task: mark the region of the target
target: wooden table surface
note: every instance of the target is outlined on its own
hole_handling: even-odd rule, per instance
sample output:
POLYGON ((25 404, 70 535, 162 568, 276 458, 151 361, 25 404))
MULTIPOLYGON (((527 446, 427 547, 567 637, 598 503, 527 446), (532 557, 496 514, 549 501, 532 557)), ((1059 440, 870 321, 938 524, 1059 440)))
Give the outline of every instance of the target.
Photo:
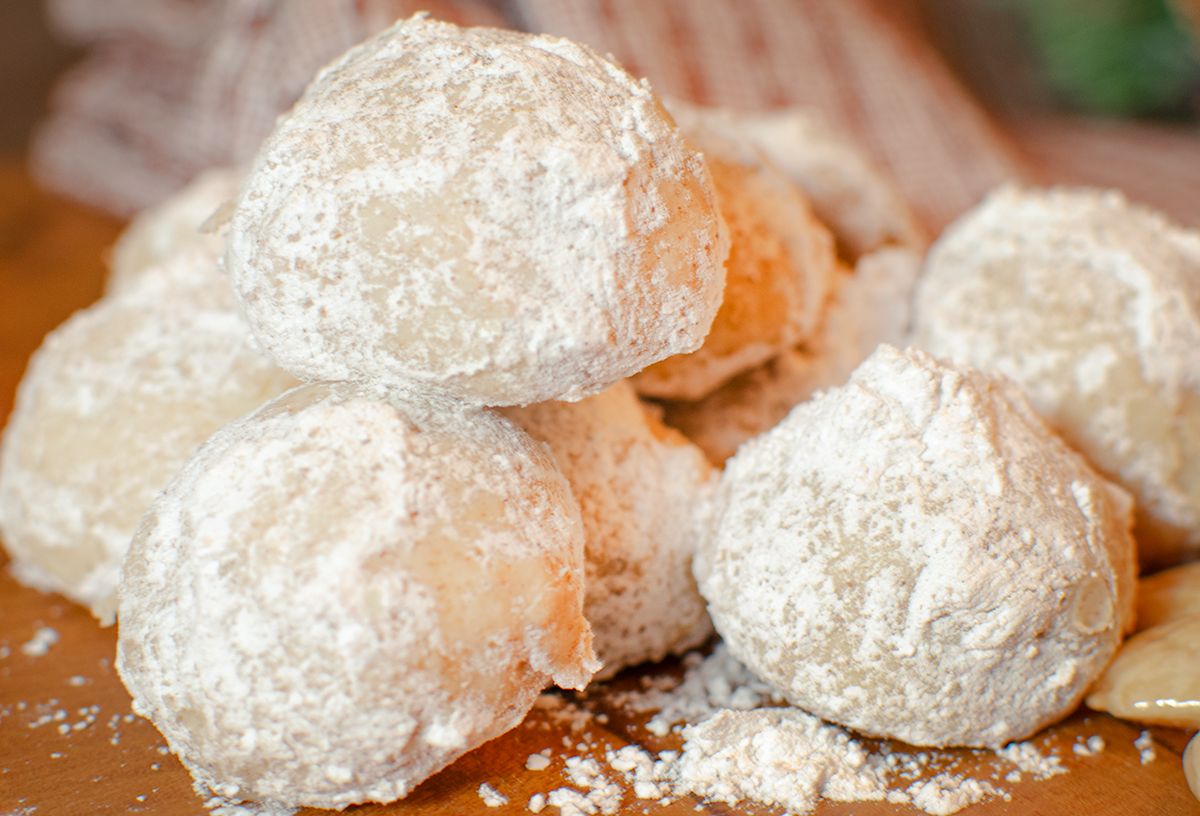
MULTIPOLYGON (((205 814, 188 775, 150 723, 130 715, 130 701, 113 668, 116 628, 101 629, 85 610, 60 597, 28 590, 0 571, 0 814, 51 816, 100 813, 205 814), (42 656, 27 655, 19 648, 47 625, 61 638, 42 656)), ((121 229, 120 223, 36 191, 17 159, 0 162, 0 420, 7 414, 25 362, 46 331, 99 296, 104 273, 103 254, 121 229)), ((1056 752, 1070 772, 1044 780, 1003 781, 1010 768, 989 753, 958 750, 935 752, 935 764, 993 781, 1009 798, 989 798, 961 812, 971 814, 1200 814, 1200 805, 1186 789, 1179 758, 1189 734, 1171 729, 1153 728, 1157 760, 1143 765, 1134 744, 1143 727, 1082 709, 1066 721, 1032 738, 1043 753, 1056 752), (1078 756, 1070 746, 1095 734, 1103 737, 1107 748, 1093 756, 1078 756)), ((643 727, 648 715, 630 713, 617 702, 612 691, 637 688, 643 675, 681 675, 677 662, 627 672, 577 703, 594 715, 573 732, 570 721, 536 709, 522 726, 466 756, 419 787, 407 800, 387 806, 369 805, 351 811, 363 813, 461 814, 525 812, 530 796, 570 784, 563 771, 567 756, 603 756, 604 748, 636 743, 653 750, 679 747, 679 737, 656 738, 643 727), (511 802, 495 809, 486 807, 477 791, 485 781, 511 802), (550 768, 539 772, 525 770, 527 756, 547 748, 553 753, 550 768)), ((628 792, 621 813, 777 813, 772 809, 704 803, 690 797, 668 804, 637 800, 628 792)), ((820 802, 817 814, 915 813, 910 807, 883 803, 820 802)))

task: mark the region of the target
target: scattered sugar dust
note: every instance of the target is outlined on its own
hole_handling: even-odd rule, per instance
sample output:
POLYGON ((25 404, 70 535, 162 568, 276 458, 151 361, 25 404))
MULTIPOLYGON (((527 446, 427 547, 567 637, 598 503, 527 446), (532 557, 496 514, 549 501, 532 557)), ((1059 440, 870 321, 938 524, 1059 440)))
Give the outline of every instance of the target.
MULTIPOLYGON (((696 652, 684 656, 684 679, 643 677, 643 690, 612 694, 610 700, 631 712, 653 713, 645 730, 660 737, 673 733, 683 738, 683 750, 652 753, 635 744, 604 751, 602 764, 596 757, 568 756, 565 770, 572 786, 532 796, 527 808, 536 814, 548 805, 559 807, 563 816, 610 816, 619 812, 628 789, 638 799, 667 803, 690 793, 708 801, 734 804, 743 801, 774 805, 796 814, 810 812, 821 797, 836 801, 884 801, 907 804, 935 816, 947 816, 991 796, 1008 800, 1010 795, 989 780, 955 772, 953 755, 928 750, 912 754, 893 751, 885 740, 872 750, 842 729, 794 708, 781 705, 783 700, 719 645, 707 658, 696 652)), ((1041 779, 1067 772, 1059 756, 1043 754, 1033 743, 1024 741, 994 752, 997 767, 993 779, 1009 768, 1004 780, 1041 779)), ((588 711, 562 699, 539 701, 539 706, 576 731, 586 730, 588 711)), ((1103 751, 1103 740, 1095 736, 1079 745, 1085 752, 1103 751)), ((549 752, 531 755, 526 767, 549 765, 549 752)))
POLYGON ((1082 756, 1093 756, 1102 752, 1106 746, 1104 739, 1098 735, 1089 736, 1085 741, 1075 743, 1072 747, 1072 751, 1076 754, 1082 756))
POLYGON ((204 801, 204 807, 209 810, 212 816, 294 816, 300 809, 265 805, 252 802, 234 802, 218 796, 211 796, 204 801))
POLYGON ((477 792, 479 796, 488 808, 499 807, 509 803, 509 799, 503 795, 489 784, 485 782, 478 787, 477 792))
POLYGON ((31 639, 20 647, 24 654, 35 657, 42 656, 48 653, 49 649, 59 641, 59 633, 53 627, 45 626, 36 631, 31 639))
POLYGON ((1139 750, 1140 761, 1143 766, 1156 760, 1156 753, 1153 738, 1149 731, 1142 730, 1138 738, 1134 740, 1134 746, 1139 750))

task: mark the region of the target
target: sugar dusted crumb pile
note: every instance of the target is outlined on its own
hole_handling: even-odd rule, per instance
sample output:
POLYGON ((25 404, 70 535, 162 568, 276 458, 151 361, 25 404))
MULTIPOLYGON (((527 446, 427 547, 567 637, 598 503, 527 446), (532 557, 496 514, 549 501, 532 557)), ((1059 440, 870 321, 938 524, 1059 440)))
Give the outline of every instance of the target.
POLYGON ((111 624, 116 606, 115 594, 123 558, 139 520, 187 457, 215 430, 296 384, 295 380, 258 353, 235 309, 231 291, 209 254, 195 248, 145 272, 118 293, 77 314, 48 337, 31 362, 0 447, 0 528, 17 576, 27 584, 62 593, 91 608, 96 616, 111 624))
MULTIPOLYGON (((773 804, 797 815, 812 811, 821 799, 850 802, 885 801, 944 816, 989 798, 1011 799, 1001 782, 1044 780, 1067 772, 1060 745, 1045 750, 1031 742, 1013 743, 992 754, 931 751, 911 752, 883 741, 866 741, 797 709, 777 706, 780 700, 720 643, 709 657, 690 651, 684 658, 685 676, 644 676, 641 691, 600 691, 609 703, 629 712, 658 712, 644 727, 661 738, 670 731, 682 742, 678 749, 649 752, 635 743, 616 748, 606 744, 601 758, 598 744, 584 742, 568 746, 562 762, 571 786, 533 795, 528 808, 537 813, 547 804, 558 804, 566 815, 647 811, 629 798, 669 805, 677 798, 694 795, 708 802, 773 804)), ((585 729, 591 720, 586 709, 578 709, 554 695, 543 695, 542 700, 553 700, 583 721, 571 723, 573 731, 585 729)), ((551 748, 532 756, 540 769, 559 762, 551 748)))
POLYGON ((973 371, 957 371, 921 353, 883 346, 857 370, 849 383, 798 407, 775 429, 743 446, 725 470, 711 540, 702 541, 695 570, 717 628, 733 652, 797 706, 866 734, 895 737, 917 745, 997 745, 1026 735, 1068 714, 1110 658, 1133 615, 1134 562, 1129 498, 1122 490, 1104 481, 1048 431, 1013 385, 973 371))
POLYGON ((719 305, 728 243, 702 159, 686 147, 650 89, 589 50, 561 39, 488 29, 463 29, 415 16, 357 47, 322 72, 264 145, 236 206, 227 249, 227 265, 253 334, 281 366, 305 380, 362 380, 392 385, 406 383, 487 405, 527 404, 554 398, 576 399, 595 393, 657 360, 699 347, 719 305))
POLYGON ((360 801, 392 801, 465 752, 518 724, 548 682, 581 689, 597 667, 582 610, 582 532, 568 486, 544 451, 505 419, 457 403, 380 397, 350 386, 309 385, 289 392, 263 409, 223 428, 189 461, 144 519, 127 558, 121 592, 118 668, 139 712, 151 718, 202 788, 229 800, 251 799, 286 806, 342 807, 360 801))
POLYGON ((1200 283, 1200 233, 1179 228, 1160 215, 1129 204, 1119 193, 1078 190, 1023 191, 1010 187, 999 190, 945 232, 931 251, 916 299, 918 346, 962 363, 1005 374, 1025 390, 1038 412, 1100 470, 1127 487, 1137 500, 1139 553, 1144 564, 1161 566, 1200 555, 1200 283))
POLYGON ((585 533, 586 615, 594 630, 596 654, 605 665, 598 678, 609 677, 625 666, 662 658, 701 644, 713 631, 690 568, 697 534, 697 511, 716 485, 713 470, 697 448, 647 415, 628 382, 622 382, 607 391, 577 403, 552 402, 507 410, 503 413, 537 439, 547 442, 580 504, 585 533))

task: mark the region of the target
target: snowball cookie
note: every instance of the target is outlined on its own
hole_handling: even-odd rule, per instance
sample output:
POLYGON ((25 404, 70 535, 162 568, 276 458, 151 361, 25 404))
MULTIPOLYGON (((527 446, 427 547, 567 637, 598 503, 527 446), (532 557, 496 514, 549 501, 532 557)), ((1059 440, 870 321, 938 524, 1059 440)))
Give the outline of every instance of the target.
POLYGON ((583 540, 577 506, 549 454, 506 420, 456 402, 392 397, 391 403, 351 385, 312 384, 296 389, 220 430, 183 468, 146 516, 131 547, 121 587, 118 668, 139 713, 152 719, 204 792, 290 807, 343 808, 355 802, 396 800, 458 756, 518 724, 548 682, 582 689, 597 666, 583 614, 583 540))
POLYGON ((84 605, 106 624, 113 622, 120 565, 140 519, 183 462, 215 430, 298 383, 259 353, 237 314, 228 284, 205 252, 193 248, 144 273, 126 289, 78 313, 48 336, 29 364, 0 446, 0 535, 13 559, 12 570, 21 582, 48 591, 57 591, 84 605))
POLYGON ((758 365, 812 336, 820 329, 838 266, 832 235, 815 217, 801 192, 736 130, 721 127, 718 110, 665 101, 688 142, 702 150, 714 181, 721 213, 729 227, 731 242, 722 303, 703 346, 692 353, 670 357, 647 368, 632 379, 639 392, 651 397, 699 400, 734 375, 758 365))
POLYGON ((1019 384, 1052 427, 1101 471, 1127 488, 1137 500, 1137 534, 1143 567, 1154 568, 1200 556, 1200 234, 1173 226, 1160 215, 1129 205, 1119 193, 1078 190, 1023 191, 1006 186, 953 225, 932 248, 916 297, 916 345, 965 364, 1001 372, 1019 384))
POLYGON ((712 633, 711 623, 691 571, 699 519, 716 485, 715 471, 696 447, 649 416, 627 380, 606 391, 577 403, 553 402, 503 410, 503 414, 550 448, 580 505, 585 534, 585 615, 593 627, 595 652, 604 665, 596 679, 609 678, 623 667, 680 653, 703 643, 712 633))
POLYGON ((903 345, 910 331, 910 299, 921 263, 921 256, 907 247, 886 246, 860 258, 852 271, 840 267, 821 332, 804 345, 788 350, 760 366, 736 376, 699 401, 671 401, 664 404, 663 422, 683 433, 703 450, 711 462, 720 465, 733 455, 740 444, 775 426, 795 405, 809 399, 816 390, 844 384, 856 366, 882 343, 903 345))
POLYGON ((867 734, 923 745, 998 746, 1027 735, 1069 713, 1109 660, 1132 619, 1135 582, 1130 500, 1123 490, 1095 475, 1082 458, 1050 433, 1012 383, 971 370, 956 370, 920 352, 883 345, 857 369, 848 383, 799 406, 776 428, 742 446, 723 473, 711 538, 702 540, 694 567, 715 625, 732 653, 791 702, 812 713, 867 734))
POLYGON ((202 230, 222 206, 230 204, 236 197, 245 168, 213 168, 200 172, 192 182, 160 204, 140 212, 122 234, 112 249, 110 260, 110 275, 105 289, 110 294, 124 289, 143 272, 165 261, 178 252, 192 246, 200 247, 215 260, 224 253, 224 236, 211 229, 202 230))
POLYGON ((704 161, 685 145, 649 87, 584 47, 557 38, 490 29, 465 29, 417 17, 397 24, 325 68, 263 146, 236 206, 228 242, 227 265, 253 333, 279 364, 303 379, 359 380, 390 385, 412 383, 484 405, 526 404, 557 398, 578 400, 664 357, 698 348, 720 304, 728 242, 704 161))
POLYGON ((786 107, 770 111, 748 112, 722 110, 720 114, 729 124, 752 142, 806 194, 821 221, 831 229, 842 252, 852 261, 888 245, 902 246, 923 254, 929 245, 926 232, 894 182, 882 172, 846 137, 831 130, 815 110, 786 107))

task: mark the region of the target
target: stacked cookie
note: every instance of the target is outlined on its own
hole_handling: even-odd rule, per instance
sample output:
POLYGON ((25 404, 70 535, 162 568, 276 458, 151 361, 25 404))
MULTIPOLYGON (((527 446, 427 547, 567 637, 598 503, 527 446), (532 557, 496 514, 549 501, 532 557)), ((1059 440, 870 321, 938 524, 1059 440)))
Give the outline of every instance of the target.
POLYGON ((928 744, 999 744, 1025 735, 1073 708, 1131 625, 1134 562, 1129 499, 1050 433, 1010 382, 879 343, 904 344, 924 239, 905 205, 871 168, 802 113, 738 114, 661 101, 612 62, 564 39, 439 24, 418 15, 365 42, 323 70, 262 148, 251 169, 214 174, 133 226, 117 250, 110 295, 55 333, 31 365, 0 453, 0 524, 21 578, 120 617, 119 669, 139 711, 153 720, 205 793, 290 807, 395 800, 460 755, 518 723, 548 683, 571 688, 703 643, 716 627, 738 656, 794 703, 862 731, 928 744))

